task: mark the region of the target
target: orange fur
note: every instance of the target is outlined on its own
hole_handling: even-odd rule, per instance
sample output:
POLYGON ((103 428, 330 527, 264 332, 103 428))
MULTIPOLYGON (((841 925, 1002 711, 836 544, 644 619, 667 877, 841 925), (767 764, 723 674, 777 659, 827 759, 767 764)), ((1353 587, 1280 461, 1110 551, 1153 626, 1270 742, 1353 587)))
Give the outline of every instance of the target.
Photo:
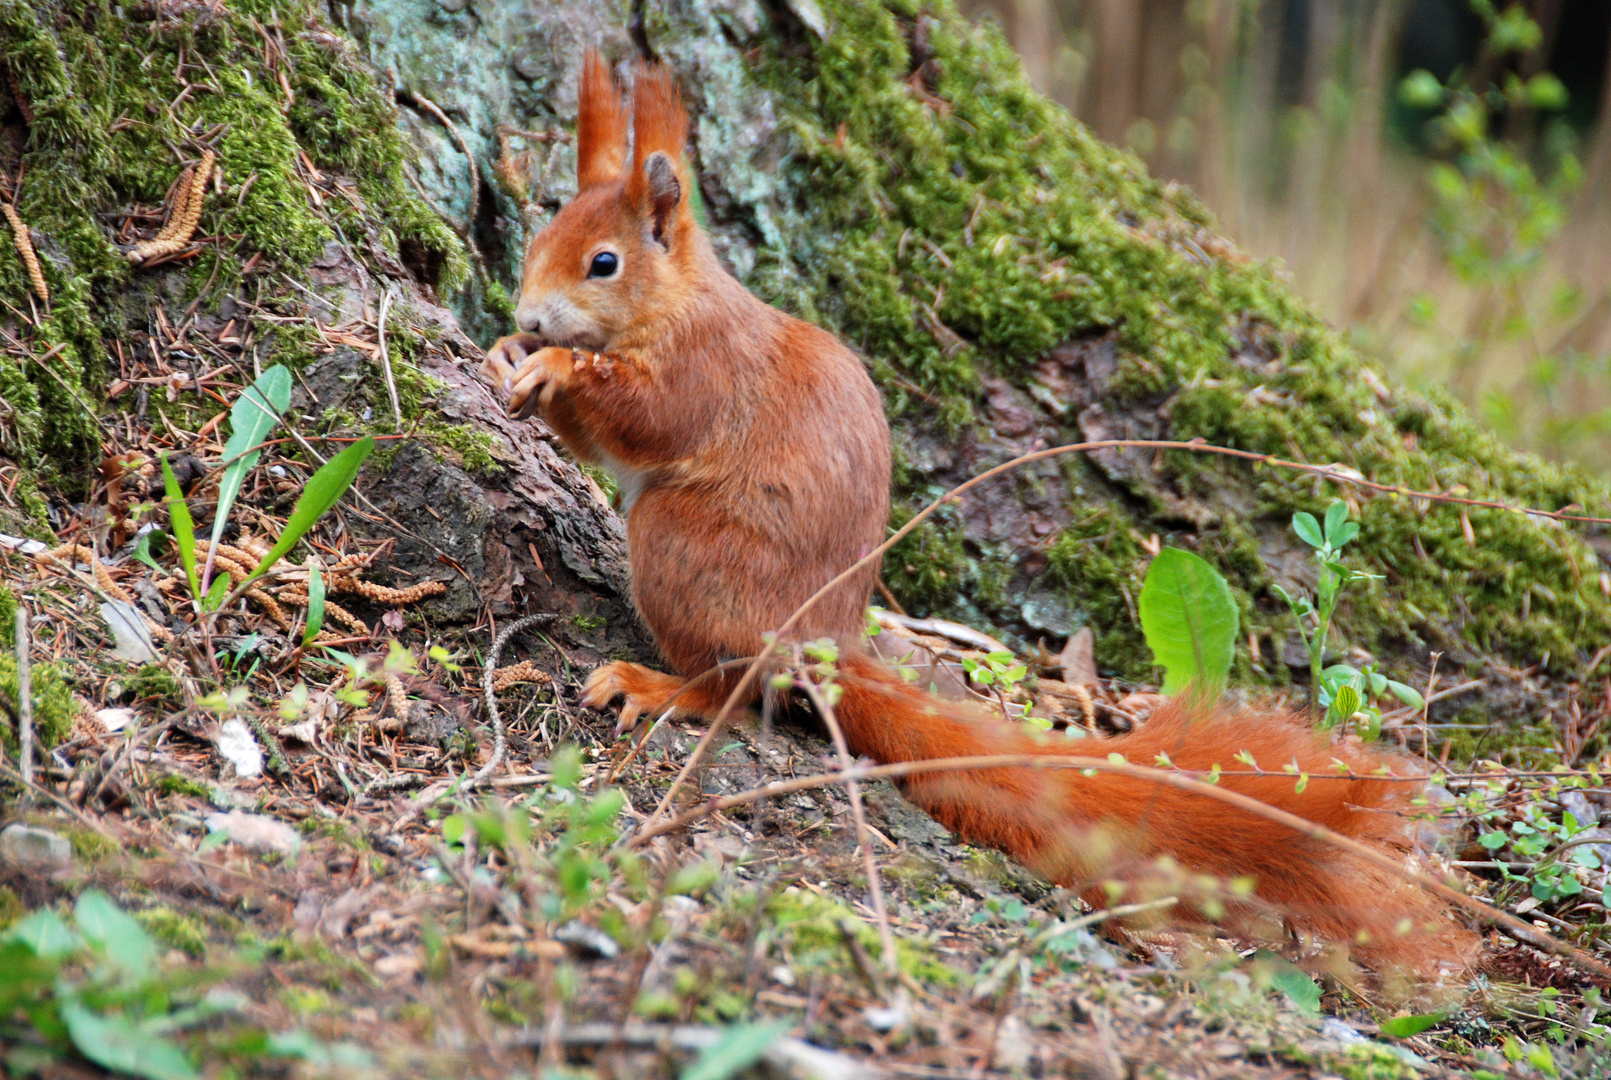
POLYGON ((608 67, 596 52, 590 50, 585 56, 578 95, 578 136, 577 140, 578 184, 582 190, 619 179, 623 169, 626 132, 626 120, 619 93, 608 67))
MULTIPOLYGON (((668 72, 640 68, 634 96, 635 149, 626 175, 587 186, 530 244, 517 316, 522 332, 495 344, 483 370, 509 388, 513 412, 539 411, 578 458, 603 464, 618 477, 631 550, 634 600, 672 668, 689 677, 731 658, 754 655, 810 594, 882 541, 888 516, 889 435, 879 397, 859 359, 828 333, 764 305, 724 271, 687 207, 686 118, 668 72), (648 176, 657 152, 672 159, 681 192, 662 221, 667 170, 648 176), (605 277, 590 272, 600 251, 618 256, 620 269, 605 277)), ((1168 856, 1191 873, 1256 880, 1255 898, 1189 896, 1190 914, 1249 928, 1262 904, 1380 964, 1398 963, 1429 972, 1435 961, 1460 966, 1473 940, 1450 923, 1440 905, 1358 860, 1223 803, 1135 779, 1061 771, 997 769, 910 777, 905 794, 965 839, 1002 849, 1053 881, 1101 894, 1104 879, 1127 882, 1133 890, 1173 886, 1157 857, 1168 856)), ((1355 745, 1330 746, 1295 716, 1223 709, 1196 718, 1175 707, 1135 732, 1099 746, 1147 766, 1163 751, 1183 768, 1234 767, 1244 748, 1269 769, 1293 763, 1316 776, 1299 795, 1291 778, 1224 778, 1228 786, 1360 840, 1395 851, 1406 846, 1401 813, 1414 785, 1363 778, 1391 758, 1355 745), (1333 755, 1349 764, 1361 779, 1325 781, 1333 755)), ((842 644, 840 722, 853 752, 887 763, 972 754, 1090 752, 1088 745, 1041 739, 915 690, 859 650, 862 616, 875 573, 871 567, 815 605, 796 631, 802 640, 831 636, 842 644)), ((589 680, 584 699, 596 708, 624 695, 623 720, 662 713, 685 680, 620 662, 602 666, 589 680)), ((720 708, 737 676, 707 677, 673 703, 684 714, 710 716, 720 708)), ((621 142, 615 114, 596 101, 582 112, 581 142, 597 158, 606 137, 621 142)), ((602 93, 595 65, 586 85, 602 93)))

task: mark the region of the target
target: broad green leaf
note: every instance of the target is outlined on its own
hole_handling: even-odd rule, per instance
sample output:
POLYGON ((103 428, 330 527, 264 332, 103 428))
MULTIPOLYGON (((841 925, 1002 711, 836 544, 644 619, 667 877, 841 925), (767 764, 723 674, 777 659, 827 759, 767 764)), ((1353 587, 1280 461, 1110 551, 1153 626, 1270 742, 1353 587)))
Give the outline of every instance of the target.
POLYGON ((322 629, 325 615, 325 607, 326 587, 320 570, 316 567, 311 569, 308 585, 308 597, 306 627, 300 644, 305 648, 315 639, 322 629))
POLYGON ((1445 1014, 1441 1012, 1392 1018, 1381 1023, 1380 1028, 1382 1034, 1396 1038, 1408 1038, 1418 1034, 1432 1027, 1444 1019, 1445 1014))
POLYGON ((1294 514, 1292 525, 1293 530, 1306 544, 1317 549, 1324 545, 1324 540, 1318 522, 1312 515, 1305 512, 1299 512, 1294 514))
POLYGON ((203 601, 202 608, 206 611, 216 610, 223 602, 230 589, 230 577, 226 574, 221 574, 213 580, 203 601))
POLYGON ((1425 699, 1417 690, 1405 684, 1391 680, 1386 680, 1386 689, 1405 704, 1417 709, 1425 708, 1425 699))
POLYGON ((1338 541, 1339 531, 1347 521, 1348 507, 1343 501, 1334 501, 1328 506, 1324 521, 1324 539, 1334 547, 1342 546, 1338 541))
POLYGON ((731 1027, 725 1031, 719 1041, 701 1051, 698 1057, 682 1074, 681 1080, 727 1080, 757 1063, 776 1040, 785 1034, 792 1025, 789 1021, 771 1020, 731 1027))
POLYGON ((1356 687, 1346 684, 1337 688, 1326 719, 1326 726, 1329 728, 1345 722, 1359 710, 1362 701, 1360 692, 1356 687))
POLYGON ((311 477, 298 500, 279 540, 253 571, 252 578, 258 577, 288 553, 325 513, 335 504, 351 485, 360 467, 374 447, 373 437, 366 436, 333 457, 311 477))
POLYGON ((1139 613, 1146 642, 1166 674, 1163 693, 1176 695, 1189 684, 1212 696, 1222 688, 1233 659, 1239 620, 1236 604, 1226 582, 1210 564, 1190 552, 1165 547, 1151 563, 1139 600, 1139 613))
POLYGON ((70 955, 82 946, 82 941, 52 909, 42 908, 29 914, 14 924, 5 933, 2 939, 8 942, 15 941, 27 947, 35 956, 48 960, 58 959, 70 955))
POLYGON ((1499 831, 1491 831, 1479 835, 1478 840, 1479 844, 1490 851, 1496 851, 1505 846, 1508 840, 1505 834, 1499 831))
POLYGON ((61 1003, 60 1012, 74 1046, 88 1059, 114 1072, 155 1080, 191 1080, 199 1075, 190 1061, 180 1049, 167 1039, 149 1032, 122 1016, 100 1016, 76 1000, 61 1003))
POLYGON ((1321 997, 1321 989, 1315 981, 1300 969, 1289 964, 1275 972, 1271 977, 1271 984, 1281 991, 1305 1013, 1314 1014, 1319 1012, 1321 997))
POLYGON ((220 480, 209 548, 209 561, 221 538, 227 519, 248 472, 259 460, 261 452, 256 447, 265 440, 290 404, 291 376, 286 367, 275 365, 262 372, 253 385, 244 391, 231 409, 231 435, 224 449, 225 470, 220 480))
POLYGON ((142 981, 149 978, 155 971, 157 956, 156 946, 139 923, 99 890, 89 890, 80 895, 74 910, 75 920, 83 937, 103 951, 109 963, 132 981, 142 981))
POLYGON ((1334 550, 1342 548, 1358 534, 1359 526, 1356 522, 1346 521, 1336 529, 1334 534, 1330 536, 1329 541, 1334 550))
POLYGON ((165 454, 159 458, 164 479, 167 506, 174 537, 193 597, 199 598, 200 591, 196 565, 194 525, 182 492, 165 454))

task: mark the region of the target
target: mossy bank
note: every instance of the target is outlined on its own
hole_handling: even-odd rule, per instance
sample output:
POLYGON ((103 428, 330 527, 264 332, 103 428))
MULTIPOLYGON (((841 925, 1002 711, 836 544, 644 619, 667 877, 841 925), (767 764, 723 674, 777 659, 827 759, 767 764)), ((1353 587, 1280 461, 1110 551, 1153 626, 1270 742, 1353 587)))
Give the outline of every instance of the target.
MULTIPOLYGON (((456 304, 461 320, 489 338, 505 316, 524 240, 569 193, 575 62, 589 44, 622 61, 645 49, 675 66, 696 116, 694 145, 707 220, 733 270, 769 300, 832 328, 868 358, 898 432, 897 521, 961 476, 1038 443, 1120 435, 1192 439, 1351 468, 1380 481, 1554 510, 1572 503, 1602 514, 1611 503, 1596 479, 1510 452, 1448 401, 1395 389, 1267 267, 1239 255, 1189 192, 1153 181, 1135 158, 1102 143, 1033 91, 1000 35, 962 21, 949 0, 757 5, 729 0, 646 6, 540 2, 500 5, 371 0, 325 8, 257 0, 219 7, 77 3, 0 5, 1 54, 18 87, 7 113, 20 214, 34 229, 54 298, 36 326, 12 325, 31 352, 0 361, 0 392, 16 409, 4 453, 61 481, 92 459, 100 392, 115 375, 120 331, 146 319, 151 292, 119 252, 129 208, 157 206, 182 163, 214 144, 223 167, 201 229, 215 240, 184 270, 177 307, 261 255, 285 289, 333 243, 456 304), (342 197, 311 203, 299 179, 311 168, 354 178, 342 197), (451 130, 419 103, 439 102, 451 130)), ((1308 478, 1185 454, 1141 454, 1045 466, 945 513, 890 557, 884 576, 909 608, 967 616, 1024 642, 1094 626, 1102 665, 1135 679, 1150 671, 1132 611, 1152 538, 1197 549, 1227 573, 1244 612, 1241 677, 1281 685, 1289 622, 1269 586, 1303 584, 1309 568, 1284 530, 1295 509, 1321 510, 1339 491, 1308 478)), ((1408 676, 1432 648, 1474 668, 1499 660, 1575 680, 1611 634, 1606 535, 1526 516, 1348 492, 1364 528, 1350 554, 1382 580, 1357 592, 1340 615, 1343 641, 1392 659, 1408 676)), ((0 292, 19 314, 31 310, 23 265, 9 250, 0 257, 0 292)), ((264 343, 294 361, 306 361, 307 340, 287 331, 264 343)), ((459 439, 461 456, 490 465, 490 442, 459 439)), ((434 385, 404 380, 423 417, 434 385)), ((400 334, 392 356, 406 366, 411 340, 400 334)))

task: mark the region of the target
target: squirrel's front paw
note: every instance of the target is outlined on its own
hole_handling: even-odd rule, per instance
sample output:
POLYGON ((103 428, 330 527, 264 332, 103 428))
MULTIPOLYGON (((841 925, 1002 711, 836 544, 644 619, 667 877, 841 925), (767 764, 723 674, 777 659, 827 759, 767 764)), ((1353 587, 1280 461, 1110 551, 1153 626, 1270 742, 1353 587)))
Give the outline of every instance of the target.
POLYGON ((511 390, 507 408, 510 416, 523 419, 533 416, 540 405, 545 405, 555 391, 564 388, 578 364, 579 353, 571 348, 543 347, 526 358, 513 373, 511 390))
POLYGON ((488 350, 480 367, 480 373, 491 382, 497 390, 506 395, 513 391, 515 373, 531 354, 543 349, 541 341, 535 335, 523 332, 501 338, 488 350))

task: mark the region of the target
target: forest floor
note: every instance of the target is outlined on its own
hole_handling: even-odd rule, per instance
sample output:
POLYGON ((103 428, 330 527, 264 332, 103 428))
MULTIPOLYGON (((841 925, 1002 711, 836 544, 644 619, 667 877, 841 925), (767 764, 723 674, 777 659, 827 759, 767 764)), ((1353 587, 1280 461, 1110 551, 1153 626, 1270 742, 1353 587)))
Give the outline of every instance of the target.
MULTIPOLYGON (((309 536, 326 569, 325 630, 304 645, 311 580, 306 565, 279 564, 258 593, 219 613, 206 637, 187 629, 186 573, 172 552, 137 540, 136 522, 160 500, 159 445, 223 457, 220 432, 170 430, 122 462, 127 475, 97 490, 102 558, 87 547, 13 544, 0 554, 6 587, 28 609, 39 723, 59 735, 26 788, 8 747, 0 861, 0 1036, 13 1074, 101 1076, 91 1062, 137 1075, 387 1075, 669 1075, 720 1080, 757 1065, 794 1078, 1045 1076, 1608 1076, 1607 1032, 1595 979, 1560 959, 1490 932, 1480 969, 1435 1012, 1394 1006, 1370 985, 1305 974, 1301 952, 1209 937, 1125 929, 992 853, 963 846, 881 781, 865 784, 865 829, 858 826, 845 785, 803 780, 835 771, 836 758, 809 718, 746 719, 716 740, 698 782, 704 796, 736 796, 782 780, 799 784, 637 843, 702 731, 667 721, 637 746, 613 738, 614 719, 576 706, 590 662, 539 625, 509 644, 494 677, 508 750, 480 792, 468 780, 496 751, 480 692, 492 626, 438 631, 415 610, 420 593, 365 580, 385 567, 386 546, 365 545, 332 513, 309 536), (110 632, 108 609, 149 615, 147 631, 110 632), (876 864, 884 907, 869 888, 868 860, 876 864)), ((1606 767, 1579 760, 1611 706, 1562 728, 1559 768, 1542 773, 1446 760, 1437 845, 1474 893, 1606 958, 1606 767)), ((936 681, 1091 739, 1145 720, 1155 695, 1101 681, 1078 639, 1062 654, 993 662, 1013 675, 1002 693, 962 685, 963 662, 989 666, 998 644, 963 626, 883 615, 883 630, 922 655, 936 681)), ((285 443, 269 447, 242 493, 221 572, 262 557, 306 471, 285 443)), ((1411 713, 1388 716, 1385 739, 1431 746, 1411 713)), ((202 536, 212 480, 190 481, 202 536)))

